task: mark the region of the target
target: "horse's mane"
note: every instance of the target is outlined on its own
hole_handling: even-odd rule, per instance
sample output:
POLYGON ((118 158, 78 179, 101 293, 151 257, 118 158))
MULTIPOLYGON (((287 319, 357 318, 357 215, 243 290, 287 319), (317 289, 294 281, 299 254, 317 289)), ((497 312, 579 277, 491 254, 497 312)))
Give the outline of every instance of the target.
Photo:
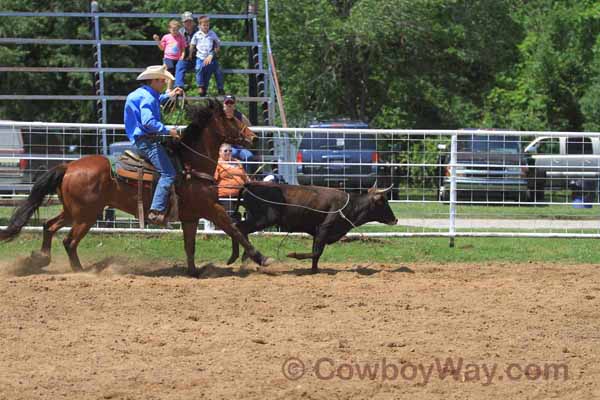
POLYGON ((182 136, 191 143, 195 142, 200 139, 203 131, 213 116, 214 113, 223 109, 222 103, 215 99, 209 98, 199 104, 193 105, 189 105, 187 108, 187 113, 191 122, 185 129, 182 136))

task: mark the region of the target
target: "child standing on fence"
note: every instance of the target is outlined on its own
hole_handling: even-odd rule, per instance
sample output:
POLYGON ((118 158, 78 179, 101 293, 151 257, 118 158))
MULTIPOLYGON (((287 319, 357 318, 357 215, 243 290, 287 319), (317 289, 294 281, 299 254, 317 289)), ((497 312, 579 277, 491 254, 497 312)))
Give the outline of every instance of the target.
MULTIPOLYGON (((171 74, 175 76, 177 62, 183 57, 186 44, 185 38, 180 32, 181 24, 176 20, 171 20, 169 23, 169 34, 164 35, 161 39, 157 34, 153 35, 153 39, 157 42, 157 46, 164 52, 163 63, 171 74)), ((172 84, 169 80, 168 90, 170 90, 172 84)))
POLYGON ((214 74, 216 78, 218 93, 224 95, 224 85, 222 72, 215 55, 220 51, 220 40, 214 31, 210 30, 210 22, 208 16, 200 16, 198 19, 199 25, 199 29, 194 35, 190 43, 190 55, 196 50, 196 77, 200 96, 206 96, 211 76, 214 74))

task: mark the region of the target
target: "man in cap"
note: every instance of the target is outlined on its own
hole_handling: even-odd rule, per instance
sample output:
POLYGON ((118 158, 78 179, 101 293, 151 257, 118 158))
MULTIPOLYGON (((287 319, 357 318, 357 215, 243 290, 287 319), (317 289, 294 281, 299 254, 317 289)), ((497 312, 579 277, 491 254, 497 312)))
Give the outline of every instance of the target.
POLYGON ((190 43, 193 36, 199 30, 194 21, 192 12, 187 11, 182 14, 181 19, 183 26, 179 32, 184 36, 186 44, 185 50, 182 58, 176 63, 175 82, 175 87, 185 88, 185 73, 195 70, 195 54, 190 54, 190 43))
POLYGON ((172 81, 174 77, 166 69, 164 65, 150 66, 137 77, 137 81, 142 81, 143 85, 129 94, 126 100, 124 111, 125 130, 129 139, 141 154, 150 161, 160 174, 148 217, 149 222, 156 224, 164 224, 170 189, 175 180, 176 172, 162 144, 156 141, 158 135, 169 135, 175 138, 179 138, 179 134, 175 128, 168 129, 161 121, 160 104, 164 103, 171 97, 183 94, 183 89, 176 88, 163 94, 168 79, 172 81))

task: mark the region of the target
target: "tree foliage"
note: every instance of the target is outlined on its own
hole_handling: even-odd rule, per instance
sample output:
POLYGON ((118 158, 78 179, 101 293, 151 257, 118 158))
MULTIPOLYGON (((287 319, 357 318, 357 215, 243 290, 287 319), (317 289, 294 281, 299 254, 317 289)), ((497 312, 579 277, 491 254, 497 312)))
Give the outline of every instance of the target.
MULTIPOLYGON (((600 5, 594 0, 315 0, 304 1, 279 0, 271 2, 271 37, 290 125, 303 126, 309 121, 344 117, 365 120, 376 128, 455 128, 471 126, 545 130, 598 130, 600 125, 600 5)), ((0 45, 2 65, 47 66, 93 66, 94 59, 92 46, 0 45)), ((94 94, 93 74, 48 74, 2 73, 0 89, 3 93, 43 94, 49 93, 94 94)), ((91 38, 89 19, 36 18, 0 19, 0 37, 91 38)), ((217 1, 159 0, 151 2, 136 0, 100 0, 102 10, 113 12, 172 12, 243 13, 247 6, 247 0, 217 1)), ((4 102, 0 103, 0 118, 90 122, 96 119, 91 102, 4 102)), ((109 19, 102 25, 103 37, 115 39, 149 39, 153 33, 165 33, 167 20, 109 19)), ((160 62, 160 52, 157 48, 106 46, 104 52, 105 65, 113 67, 139 67, 160 62)), ((0 0, 0 7, 5 10, 40 10, 87 11, 89 2, 77 2, 67 10, 64 1, 0 0)), ((244 21, 213 20, 214 28, 224 40, 246 40, 244 21)), ((128 74, 107 74, 106 79, 108 94, 125 94, 137 85, 128 74)), ((240 68, 248 65, 245 48, 223 50, 220 63, 227 68, 240 68)), ((226 90, 242 95, 247 91, 247 77, 226 75, 226 90)), ((109 114, 110 122, 121 122, 122 103, 113 102, 109 114)), ((264 35, 262 19, 258 30, 264 35)), ((259 0, 259 14, 263 11, 259 0)))

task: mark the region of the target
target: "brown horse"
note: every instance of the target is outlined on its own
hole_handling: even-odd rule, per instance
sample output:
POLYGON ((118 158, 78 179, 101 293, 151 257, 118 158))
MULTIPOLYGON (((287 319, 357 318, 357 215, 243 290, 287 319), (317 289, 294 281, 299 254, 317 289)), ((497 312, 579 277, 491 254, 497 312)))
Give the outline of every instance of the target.
MULTIPOLYGON (((105 156, 91 155, 69 163, 60 165, 43 174, 35 183, 28 198, 14 212, 7 228, 0 231, 0 242, 15 238, 34 213, 42 204, 46 195, 57 192, 63 206, 62 213, 44 223, 41 251, 32 253, 29 261, 40 268, 49 265, 51 258, 51 244, 54 234, 65 225, 71 224, 71 229, 63 241, 73 271, 81 271, 82 267, 77 252, 77 246, 93 225, 105 207, 113 207, 137 216, 137 187, 114 178, 109 160, 105 156)), ((234 118, 227 118, 219 101, 209 99, 206 106, 188 107, 192 122, 184 131, 178 149, 182 162, 196 172, 207 174, 212 177, 215 171, 219 148, 223 142, 248 145, 256 136, 248 127, 234 118)), ((198 276, 194 261, 196 236, 199 218, 208 219, 234 239, 240 241, 252 259, 260 265, 267 265, 267 259, 250 244, 234 225, 224 209, 218 202, 217 188, 214 182, 193 173, 192 178, 177 185, 176 190, 179 197, 179 217, 182 223, 188 271, 191 276, 198 276)), ((153 193, 145 188, 144 201, 146 212, 149 207, 153 193)))

